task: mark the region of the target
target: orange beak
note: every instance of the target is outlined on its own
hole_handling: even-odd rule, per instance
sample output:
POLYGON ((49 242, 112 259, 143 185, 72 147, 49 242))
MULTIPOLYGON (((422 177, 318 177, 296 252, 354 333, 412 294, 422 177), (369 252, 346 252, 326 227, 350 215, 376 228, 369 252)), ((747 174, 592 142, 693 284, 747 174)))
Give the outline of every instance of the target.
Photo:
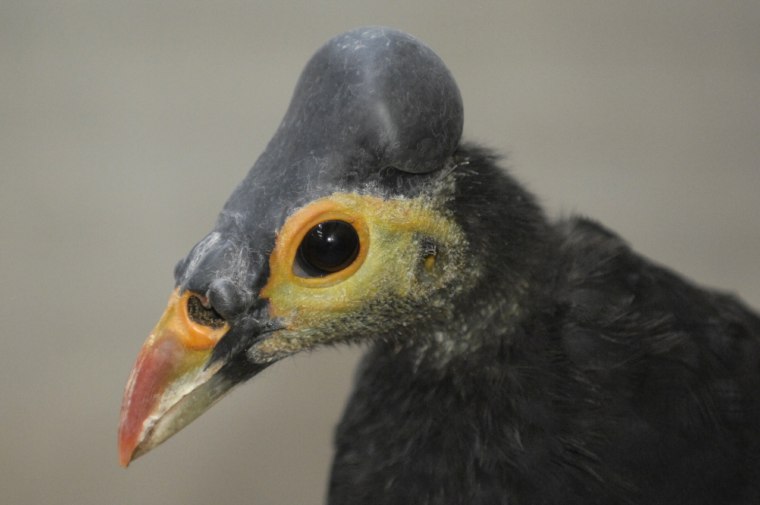
POLYGON ((118 437, 120 462, 125 467, 134 459, 155 447, 188 424, 206 410, 233 385, 216 373, 222 367, 221 362, 208 367, 212 350, 216 344, 229 329, 229 324, 218 321, 210 322, 193 316, 191 308, 205 305, 203 297, 189 292, 180 294, 176 289, 172 294, 165 312, 143 346, 128 380, 123 399, 118 437))

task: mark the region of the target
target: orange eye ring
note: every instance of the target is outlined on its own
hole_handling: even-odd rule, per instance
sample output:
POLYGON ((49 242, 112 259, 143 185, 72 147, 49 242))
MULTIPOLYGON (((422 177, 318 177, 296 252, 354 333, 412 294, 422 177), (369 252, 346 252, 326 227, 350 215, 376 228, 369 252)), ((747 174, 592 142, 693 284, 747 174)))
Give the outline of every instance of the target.
POLYGON ((298 285, 317 288, 330 286, 338 283, 350 277, 360 268, 366 257, 369 247, 369 231, 366 223, 361 217, 333 201, 323 200, 308 206, 289 218, 277 236, 275 247, 270 259, 270 267, 272 278, 282 279, 298 285), (316 226, 327 221, 342 221, 352 225, 359 238, 359 250, 355 259, 344 269, 318 277, 305 277, 295 274, 294 269, 299 248, 306 235, 316 226))

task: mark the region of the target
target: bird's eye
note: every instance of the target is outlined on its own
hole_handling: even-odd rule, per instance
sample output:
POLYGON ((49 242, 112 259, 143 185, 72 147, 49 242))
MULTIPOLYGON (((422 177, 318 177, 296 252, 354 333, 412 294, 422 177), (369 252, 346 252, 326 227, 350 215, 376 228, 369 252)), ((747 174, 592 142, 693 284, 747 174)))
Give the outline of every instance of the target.
POLYGON ((338 220, 330 220, 318 224, 307 232, 298 248, 293 272, 300 277, 324 277, 330 274, 341 271, 351 265, 359 255, 360 247, 359 235, 352 225, 347 222, 338 220))

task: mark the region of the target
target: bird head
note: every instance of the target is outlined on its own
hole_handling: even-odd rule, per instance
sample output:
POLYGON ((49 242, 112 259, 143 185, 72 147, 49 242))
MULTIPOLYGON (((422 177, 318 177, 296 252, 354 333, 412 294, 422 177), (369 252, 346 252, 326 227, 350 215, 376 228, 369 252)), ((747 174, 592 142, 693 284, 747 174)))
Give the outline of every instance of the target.
POLYGON ((244 382, 274 362, 304 350, 342 342, 394 339, 400 344, 416 338, 419 327, 434 331, 451 325, 475 278, 484 275, 471 251, 492 246, 473 231, 466 209, 481 199, 461 196, 461 180, 468 161, 457 154, 463 125, 462 97, 451 75, 437 55, 412 36, 384 28, 361 28, 335 37, 318 50, 305 67, 283 121, 257 162, 226 203, 213 229, 175 267, 176 284, 165 311, 140 352, 124 393, 119 432, 120 460, 124 466, 187 425, 235 385, 244 382))

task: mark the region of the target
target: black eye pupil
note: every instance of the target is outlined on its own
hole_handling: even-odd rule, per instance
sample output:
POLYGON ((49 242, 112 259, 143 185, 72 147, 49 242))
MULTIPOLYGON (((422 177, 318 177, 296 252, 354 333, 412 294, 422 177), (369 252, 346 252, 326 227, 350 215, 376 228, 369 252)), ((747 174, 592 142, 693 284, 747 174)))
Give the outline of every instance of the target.
POLYGON ((299 247, 296 260, 298 267, 302 270, 306 277, 321 277, 342 270, 350 265, 358 256, 360 245, 359 237, 355 229, 348 222, 335 220, 333 221, 326 221, 315 226, 307 233, 299 247))

